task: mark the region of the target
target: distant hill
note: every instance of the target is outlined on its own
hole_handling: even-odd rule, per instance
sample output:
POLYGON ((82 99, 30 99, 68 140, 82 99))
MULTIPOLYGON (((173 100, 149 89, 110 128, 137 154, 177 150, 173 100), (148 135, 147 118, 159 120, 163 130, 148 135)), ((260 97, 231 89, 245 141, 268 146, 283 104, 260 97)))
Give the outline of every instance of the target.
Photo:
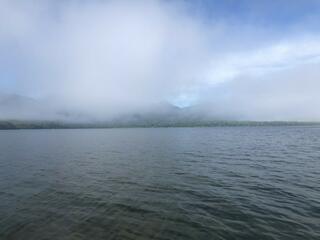
POLYGON ((119 115, 103 120, 93 118, 85 114, 52 108, 45 104, 34 99, 18 95, 0 94, 0 129, 40 129, 63 128, 112 128, 135 127, 187 127, 210 126, 256 126, 279 125, 313 125, 318 123, 294 122, 268 122, 246 121, 237 121, 227 120, 207 114, 200 106, 196 106, 184 108, 177 107, 165 102, 159 103, 147 108, 135 112, 119 115))
POLYGON ((44 108, 40 103, 35 100, 31 98, 15 94, 0 94, 0 119, 33 119, 39 116, 39 118, 40 118, 42 111, 43 113, 44 108))
POLYGON ((87 120, 90 118, 79 113, 73 113, 66 111, 63 109, 59 109, 48 101, 44 100, 37 100, 29 97, 23 96, 16 94, 8 94, 0 93, 0 121, 9 120, 15 120, 28 122, 33 121, 47 121, 45 122, 54 121, 75 121, 75 119, 83 119, 87 120))

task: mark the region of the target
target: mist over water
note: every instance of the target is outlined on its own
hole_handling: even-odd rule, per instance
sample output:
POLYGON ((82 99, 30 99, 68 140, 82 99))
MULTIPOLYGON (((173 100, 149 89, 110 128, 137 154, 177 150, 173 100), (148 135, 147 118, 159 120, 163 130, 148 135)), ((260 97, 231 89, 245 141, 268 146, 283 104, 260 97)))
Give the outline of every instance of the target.
POLYGON ((290 240, 301 239, 316 240, 320 238, 320 186, 320 127, 217 127, 215 128, 166 128, 144 129, 74 130, 35 130, 1 131, 0 138, 0 239, 78 239, 198 239, 241 239, 290 240))
POLYGON ((81 118, 105 120, 125 114, 149 111, 157 112, 159 104, 166 103, 181 107, 196 106, 211 117, 253 120, 303 120, 314 121, 320 119, 319 104, 319 62, 320 56, 319 33, 315 27, 318 22, 320 7, 318 1, 309 1, 304 4, 300 1, 278 1, 274 4, 267 1, 252 2, 248 1, 240 1, 241 8, 233 1, 220 5, 214 1, 130 1, 126 0, 116 1, 32 1, 0 0, 0 119, 63 119, 60 114, 68 115, 73 121, 81 118), (4 96, 13 94, 33 99, 36 103, 18 104, 1 100, 4 96))
POLYGON ((320 0, 134 0, 27 0, 0 0, 0 240, 187 240, 320 240, 320 74, 320 0))

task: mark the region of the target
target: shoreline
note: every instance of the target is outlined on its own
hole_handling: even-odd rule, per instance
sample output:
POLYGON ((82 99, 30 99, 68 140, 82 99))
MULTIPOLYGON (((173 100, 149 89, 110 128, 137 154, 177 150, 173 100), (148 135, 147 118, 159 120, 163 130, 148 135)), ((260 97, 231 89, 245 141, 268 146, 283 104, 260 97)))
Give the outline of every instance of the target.
POLYGON ((131 123, 129 122, 125 123, 107 122, 85 123, 64 122, 58 121, 33 121, 11 120, 2 120, 0 123, 0 130, 8 130, 31 129, 101 129, 124 128, 174 128, 211 127, 245 127, 243 126, 252 127, 275 126, 320 126, 320 122, 311 122, 289 121, 201 121, 167 122, 157 122, 135 123, 131 123))

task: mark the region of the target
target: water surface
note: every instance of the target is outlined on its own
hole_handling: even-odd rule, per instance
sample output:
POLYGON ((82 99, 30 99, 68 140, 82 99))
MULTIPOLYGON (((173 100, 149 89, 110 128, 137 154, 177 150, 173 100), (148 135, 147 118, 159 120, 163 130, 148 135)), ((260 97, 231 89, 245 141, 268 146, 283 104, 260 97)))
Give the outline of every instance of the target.
POLYGON ((202 128, 111 129, 51 130, 28 130, 0 131, 0 239, 26 240, 57 239, 67 240, 102 239, 233 239, 255 240, 260 239, 320 239, 320 127, 281 127, 226 127, 202 128))

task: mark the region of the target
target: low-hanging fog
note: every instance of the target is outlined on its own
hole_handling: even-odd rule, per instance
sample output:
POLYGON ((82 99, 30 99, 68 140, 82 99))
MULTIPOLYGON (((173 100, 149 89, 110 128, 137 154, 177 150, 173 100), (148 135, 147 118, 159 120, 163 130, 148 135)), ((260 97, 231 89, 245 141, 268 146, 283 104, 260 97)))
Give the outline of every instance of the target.
POLYGON ((320 35, 316 25, 319 21, 320 3, 316 1, 290 1, 282 0, 277 3, 270 1, 225 1, 223 8, 217 1, 119 0, 109 0, 36 1, 0 0, 0 119, 58 119, 61 113, 76 119, 82 116, 88 116, 93 119, 107 119, 124 114, 148 111, 157 112, 164 104, 193 109, 212 118, 240 120, 295 120, 320 121, 320 35))

